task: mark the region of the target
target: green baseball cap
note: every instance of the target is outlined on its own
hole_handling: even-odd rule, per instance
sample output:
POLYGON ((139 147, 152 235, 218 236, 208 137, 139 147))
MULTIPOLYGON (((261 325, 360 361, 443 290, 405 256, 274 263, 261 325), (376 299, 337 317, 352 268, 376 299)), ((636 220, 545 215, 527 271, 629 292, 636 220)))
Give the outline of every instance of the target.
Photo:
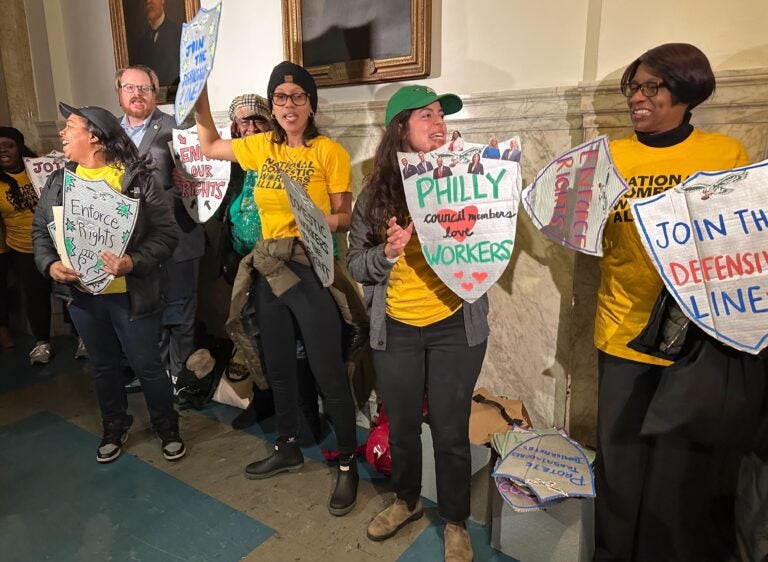
POLYGON ((394 117, 404 110, 413 109, 424 107, 436 101, 439 101, 445 114, 447 115, 459 112, 463 106, 462 100, 455 94, 447 94, 439 95, 432 89, 426 86, 420 85, 410 85, 402 87, 389 99, 386 110, 385 124, 388 126, 394 117))

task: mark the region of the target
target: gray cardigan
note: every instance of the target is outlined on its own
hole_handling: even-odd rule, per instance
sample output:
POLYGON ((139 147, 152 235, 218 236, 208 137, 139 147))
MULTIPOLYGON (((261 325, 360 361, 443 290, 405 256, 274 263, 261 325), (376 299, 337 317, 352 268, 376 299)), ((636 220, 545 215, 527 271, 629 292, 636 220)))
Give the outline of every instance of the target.
MULTIPOLYGON (((365 303, 370 319, 370 344, 373 349, 380 350, 386 349, 386 296, 390 273, 394 264, 387 259, 384 253, 385 242, 382 238, 381 229, 369 224, 364 215, 365 201, 371 188, 366 187, 357 199, 353 212, 349 237, 349 248, 347 256, 347 265, 350 275, 363 286, 365 303)), ((467 340, 470 346, 478 345, 487 339, 489 332, 487 317, 489 308, 487 293, 473 303, 464 302, 462 306, 467 340)))

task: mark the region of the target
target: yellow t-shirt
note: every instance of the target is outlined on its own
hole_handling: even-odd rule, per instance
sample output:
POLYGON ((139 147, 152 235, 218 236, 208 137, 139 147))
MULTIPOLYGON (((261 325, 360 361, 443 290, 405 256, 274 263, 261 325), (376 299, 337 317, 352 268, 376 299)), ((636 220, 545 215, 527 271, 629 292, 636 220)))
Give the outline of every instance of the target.
POLYGON ((10 192, 10 185, 4 182, 0 182, 0 215, 5 226, 5 242, 11 249, 24 253, 33 253, 33 247, 31 234, 34 211, 38 199, 31 182, 24 170, 19 173, 7 173, 17 181, 20 189, 20 197, 14 197, 10 192))
POLYGON ((386 304, 386 315, 405 324, 420 327, 427 326, 449 317, 462 306, 462 299, 447 287, 434 272, 424 258, 418 236, 414 233, 402 254, 391 270, 387 289, 386 304))
POLYGON ((254 190, 254 198, 262 225, 262 236, 266 239, 292 237, 300 237, 283 184, 278 173, 278 168, 304 187, 312 201, 326 214, 330 214, 331 207, 329 194, 351 192, 351 167, 349 155, 341 145, 322 135, 308 142, 309 146, 290 147, 285 144, 272 143, 272 134, 259 134, 232 140, 232 147, 238 162, 243 169, 258 171, 258 177, 254 190))
MULTIPOLYGON (((85 168, 79 165, 74 173, 84 180, 93 181, 103 180, 117 192, 121 192, 122 181, 124 176, 124 169, 113 166, 108 166, 96 168, 85 168)), ((127 288, 125 276, 115 278, 99 295, 110 294, 123 293, 127 292, 127 288)))
POLYGON ((629 201, 658 194, 680 183, 697 171, 719 171, 747 165, 749 161, 745 149, 739 141, 723 135, 703 132, 695 129, 685 141, 671 147, 655 148, 644 145, 637 140, 636 136, 611 142, 610 148, 613 159, 619 172, 629 184, 629 190, 619 201, 609 216, 604 233, 604 255, 600 262, 601 275, 595 324, 595 344, 597 348, 611 355, 648 364, 667 365, 671 362, 631 350, 626 344, 637 336, 647 324, 654 304, 664 284, 645 251, 634 224, 629 201))

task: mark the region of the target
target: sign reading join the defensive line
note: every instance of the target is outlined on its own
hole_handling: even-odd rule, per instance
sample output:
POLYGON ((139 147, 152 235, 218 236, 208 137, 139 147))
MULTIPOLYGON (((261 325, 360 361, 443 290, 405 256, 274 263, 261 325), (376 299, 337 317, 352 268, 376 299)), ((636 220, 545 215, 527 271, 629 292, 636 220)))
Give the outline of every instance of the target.
POLYGON ((632 202, 632 210, 641 240, 665 284, 686 315, 702 329, 723 343, 745 352, 757 354, 768 345, 768 202, 768 160, 755 165, 722 172, 697 173, 678 186, 657 196, 632 202))
POLYGON ((43 156, 37 157, 24 157, 23 159, 25 168, 28 176, 38 197, 39 198, 49 176, 55 171, 64 167, 68 161, 63 152, 54 150, 43 156))
MULTIPOLYGON (((216 160, 205 157, 202 152, 195 127, 182 130, 173 129, 172 152, 177 169, 181 172, 182 181, 175 183, 181 195, 185 207, 190 216, 197 222, 204 223, 214 214, 219 207, 226 193, 230 181, 231 163, 227 161, 216 160)), ((218 131, 222 138, 229 138, 229 130, 223 129, 218 131)))
POLYGON ((205 85, 212 68, 216 47, 221 10, 221 2, 209 10, 201 9, 189 23, 184 23, 180 46, 180 81, 176 94, 174 110, 176 124, 180 125, 189 115, 193 108, 205 85))
POLYGON ((407 203, 426 261, 446 286, 467 302, 473 302, 485 294, 506 269, 512 254, 521 186, 520 165, 515 161, 481 156, 483 145, 466 143, 462 152, 451 155, 441 148, 431 153, 398 153, 398 157, 407 203))
POLYGON ((317 207, 308 195, 303 187, 293 180, 284 171, 279 172, 288 197, 293 214, 303 242, 312 262, 313 268, 325 288, 333 284, 334 276, 334 252, 332 235, 324 214, 321 209, 317 207))
POLYGON ((606 221, 613 206, 627 189, 625 182, 615 169, 609 151, 606 135, 575 147, 549 163, 523 192, 523 205, 535 225, 548 237, 559 244, 587 254, 602 256, 602 236, 606 221))
POLYGON ((104 181, 86 181, 68 170, 65 170, 63 196, 63 234, 65 251, 73 268, 81 274, 80 281, 87 288, 101 285, 98 282, 110 277, 104 270, 101 255, 102 251, 108 251, 119 257, 123 256, 133 231, 139 211, 139 201, 128 197, 116 191, 104 181))

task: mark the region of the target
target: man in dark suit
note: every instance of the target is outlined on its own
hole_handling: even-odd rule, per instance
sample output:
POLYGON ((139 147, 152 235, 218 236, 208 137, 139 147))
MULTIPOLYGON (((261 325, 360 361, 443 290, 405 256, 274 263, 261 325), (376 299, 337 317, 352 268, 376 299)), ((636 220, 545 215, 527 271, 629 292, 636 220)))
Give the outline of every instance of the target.
POLYGON ((136 52, 136 59, 131 62, 148 66, 157 72, 160 86, 168 86, 177 83, 179 77, 180 57, 180 47, 182 28, 181 24, 167 17, 164 10, 165 0, 144 0, 144 9, 147 20, 148 27, 139 40, 136 52))
POLYGON ((452 170, 447 166, 443 166, 443 159, 439 156, 436 161, 437 165, 434 169, 433 178, 438 179, 445 177, 452 176, 452 170))
POLYGON ((401 161, 403 165, 403 178, 406 179, 418 173, 416 166, 408 162, 407 158, 403 158, 401 161))
POLYGON ((520 162, 521 156, 521 150, 518 148, 517 143, 513 138, 510 142, 509 148, 504 151, 502 155, 502 160, 507 160, 511 161, 520 162))
POLYGON ((166 304, 162 318, 161 352, 165 366, 174 382, 185 367, 186 360, 194 350, 194 326, 199 263, 205 249, 205 235, 202 226, 191 219, 183 204, 179 191, 173 184, 172 178, 173 162, 168 145, 175 123, 173 118, 157 109, 156 96, 159 85, 157 75, 151 68, 140 65, 134 65, 117 72, 115 82, 121 107, 125 113, 120 124, 136 145, 141 154, 150 153, 162 174, 166 196, 172 205, 175 218, 180 228, 180 235, 178 244, 171 258, 163 264, 162 296, 166 304))
POLYGON ((418 155, 420 161, 417 165, 417 171, 420 175, 432 170, 433 168, 432 164, 428 161, 426 161, 424 152, 419 152, 418 155))

